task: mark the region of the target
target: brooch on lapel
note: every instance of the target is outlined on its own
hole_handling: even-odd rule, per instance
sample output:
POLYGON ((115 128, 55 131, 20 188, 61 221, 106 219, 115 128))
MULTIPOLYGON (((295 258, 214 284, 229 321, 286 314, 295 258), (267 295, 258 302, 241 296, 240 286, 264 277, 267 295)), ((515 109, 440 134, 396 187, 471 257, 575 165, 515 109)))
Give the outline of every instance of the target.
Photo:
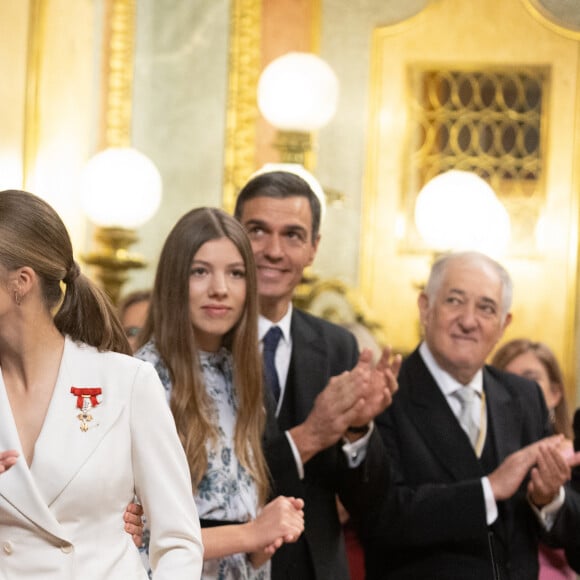
POLYGON ((81 423, 80 426, 81 431, 86 432, 89 428, 89 423, 93 421, 93 417, 90 413, 91 409, 97 406, 99 402, 96 396, 101 395, 102 391, 101 387, 92 387, 86 388, 76 387, 72 386, 71 389, 71 393, 77 397, 76 408, 80 409, 80 412, 77 417, 81 423))

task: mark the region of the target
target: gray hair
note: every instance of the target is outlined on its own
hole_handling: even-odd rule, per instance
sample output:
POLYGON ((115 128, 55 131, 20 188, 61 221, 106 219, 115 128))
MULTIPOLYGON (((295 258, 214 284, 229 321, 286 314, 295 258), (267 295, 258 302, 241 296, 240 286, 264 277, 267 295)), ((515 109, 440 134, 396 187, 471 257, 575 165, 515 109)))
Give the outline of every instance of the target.
POLYGON ((434 298, 439 290, 449 265, 453 262, 460 261, 485 268, 492 269, 499 278, 501 285, 501 317, 503 322, 511 308, 513 292, 513 284, 510 275, 504 267, 488 256, 479 252, 473 251, 465 251, 445 254, 436 260, 431 269, 430 274, 424 292, 430 300, 434 298))

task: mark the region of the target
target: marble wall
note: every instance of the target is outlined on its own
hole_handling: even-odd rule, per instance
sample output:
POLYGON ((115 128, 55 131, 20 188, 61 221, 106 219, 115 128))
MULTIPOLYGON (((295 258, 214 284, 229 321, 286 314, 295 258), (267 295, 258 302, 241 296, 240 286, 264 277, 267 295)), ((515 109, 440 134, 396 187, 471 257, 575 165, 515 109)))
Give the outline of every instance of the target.
POLYGON ((139 231, 141 241, 133 248, 148 259, 151 265, 145 270, 132 273, 130 284, 125 289, 145 287, 152 283, 156 263, 163 241, 178 218, 190 209, 200 206, 221 206, 225 140, 225 119, 228 73, 229 2, 224 0, 140 0, 137 4, 137 26, 133 110, 133 145, 151 158, 160 170, 163 181, 163 202, 158 214, 139 231))

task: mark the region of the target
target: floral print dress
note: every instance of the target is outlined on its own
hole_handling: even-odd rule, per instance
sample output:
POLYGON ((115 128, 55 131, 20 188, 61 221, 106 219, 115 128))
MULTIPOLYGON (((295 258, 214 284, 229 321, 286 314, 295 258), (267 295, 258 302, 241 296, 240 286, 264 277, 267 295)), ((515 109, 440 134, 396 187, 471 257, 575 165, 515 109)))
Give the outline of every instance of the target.
MULTIPOLYGON (((218 427, 218 441, 216 446, 207 445, 208 463, 207 470, 198 487, 197 493, 194 497, 200 519, 239 522, 245 522, 255 518, 257 514, 258 498, 256 484, 238 460, 234 450, 234 438, 237 402, 233 387, 233 363, 231 354, 227 349, 223 348, 215 353, 199 352, 200 362, 207 391, 214 404, 214 418, 218 427)), ((202 580, 270 580, 270 561, 257 569, 253 568, 246 554, 236 554, 222 558, 204 561, 202 580)), ((153 364, 166 391, 167 398, 169 402, 172 387, 169 372, 162 360, 153 341, 149 341, 134 356, 153 364)))

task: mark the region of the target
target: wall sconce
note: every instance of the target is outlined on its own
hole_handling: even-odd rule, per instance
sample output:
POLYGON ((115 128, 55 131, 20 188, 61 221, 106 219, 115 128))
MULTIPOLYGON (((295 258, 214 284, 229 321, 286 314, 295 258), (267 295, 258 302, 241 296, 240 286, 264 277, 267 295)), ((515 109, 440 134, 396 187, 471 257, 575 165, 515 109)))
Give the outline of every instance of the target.
POLYGON ((275 146, 280 152, 282 162, 301 164, 308 168, 307 155, 313 149, 312 133, 326 125, 334 116, 337 108, 339 87, 338 80, 334 72, 326 62, 314 54, 298 52, 290 52, 274 60, 263 70, 258 83, 258 106, 265 119, 278 130, 275 146))
POLYGON ((160 173, 150 159, 135 149, 127 147, 112 147, 98 153, 88 161, 83 172, 81 191, 81 204, 86 215, 97 227, 95 235, 98 245, 97 250, 83 257, 84 262, 97 267, 97 278, 114 303, 118 303, 122 286, 128 279, 128 270, 145 266, 146 262, 140 255, 130 253, 128 248, 138 240, 135 230, 149 220, 156 212, 161 202, 162 184, 160 173))
MULTIPOLYGON (((327 63, 314 53, 290 52, 274 60, 263 70, 258 83, 258 106, 263 116, 278 131, 274 145, 279 152, 282 163, 304 166, 308 171, 313 169, 311 153, 314 148, 313 133, 327 125, 334 116, 338 107, 339 84, 335 73, 327 63)), ((325 198, 330 203, 343 203, 344 193, 325 187, 325 198)))
POLYGON ((415 223, 418 231, 431 250, 437 254, 453 251, 476 250, 496 258, 505 253, 510 240, 510 219, 507 211, 487 182, 477 175, 466 171, 452 170, 438 175, 425 184, 417 198, 415 208, 415 223))

